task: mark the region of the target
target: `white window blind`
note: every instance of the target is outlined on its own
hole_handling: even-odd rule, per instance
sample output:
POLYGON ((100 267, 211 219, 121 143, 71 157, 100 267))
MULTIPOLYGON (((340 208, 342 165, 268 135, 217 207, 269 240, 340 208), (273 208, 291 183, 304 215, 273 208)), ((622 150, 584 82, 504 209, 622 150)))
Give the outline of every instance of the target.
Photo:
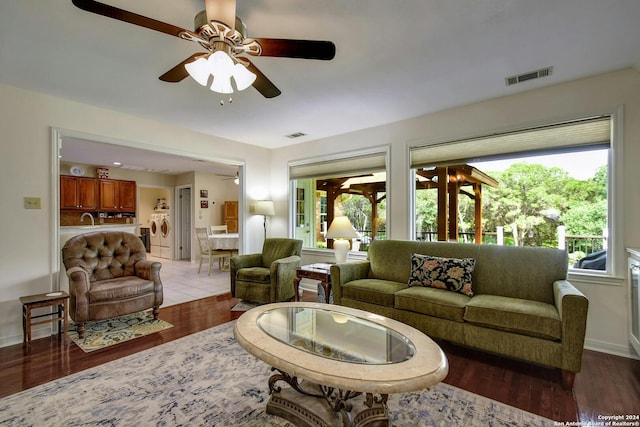
POLYGON ((525 154, 566 149, 577 149, 581 147, 609 145, 611 140, 611 119, 609 115, 590 118, 540 127, 470 139, 414 147, 410 148, 412 168, 427 167, 449 164, 463 164, 507 154, 525 154))
POLYGON ((362 173, 368 173, 382 171, 386 170, 386 151, 372 153, 341 158, 330 159, 314 162, 295 164, 290 164, 290 179, 322 178, 326 178, 342 176, 353 176, 362 173))

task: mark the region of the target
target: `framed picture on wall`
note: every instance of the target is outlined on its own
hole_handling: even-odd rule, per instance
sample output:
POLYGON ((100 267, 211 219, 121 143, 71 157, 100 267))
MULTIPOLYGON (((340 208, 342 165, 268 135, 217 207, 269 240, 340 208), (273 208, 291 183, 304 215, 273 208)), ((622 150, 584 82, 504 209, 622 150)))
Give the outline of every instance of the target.
POLYGON ((208 190, 200 190, 200 197, 203 198, 207 198, 208 196, 208 190))
POLYGON ((201 200, 201 208, 208 208, 208 200, 201 200))

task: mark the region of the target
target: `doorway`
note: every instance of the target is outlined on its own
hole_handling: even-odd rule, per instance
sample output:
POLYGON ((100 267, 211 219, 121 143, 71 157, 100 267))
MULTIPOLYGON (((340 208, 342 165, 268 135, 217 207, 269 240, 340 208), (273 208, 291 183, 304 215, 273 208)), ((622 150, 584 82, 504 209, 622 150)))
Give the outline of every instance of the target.
POLYGON ((192 200, 192 191, 191 186, 177 187, 178 211, 178 217, 176 220, 178 249, 177 254, 179 260, 191 260, 192 222, 191 206, 192 200))

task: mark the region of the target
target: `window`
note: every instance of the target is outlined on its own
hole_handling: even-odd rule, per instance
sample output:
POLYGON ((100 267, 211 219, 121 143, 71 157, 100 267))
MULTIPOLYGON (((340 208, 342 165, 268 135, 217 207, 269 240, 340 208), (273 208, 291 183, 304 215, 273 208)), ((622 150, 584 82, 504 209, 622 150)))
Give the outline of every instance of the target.
POLYGON ((570 268, 609 271, 611 263, 606 259, 611 247, 609 236, 611 195, 608 187, 611 168, 611 116, 603 116, 444 144, 417 147, 411 148, 411 164, 415 177, 415 207, 414 226, 416 240, 444 240, 493 244, 558 247, 567 250, 570 258, 570 268))
POLYGON ((333 241, 325 237, 332 220, 338 216, 347 216, 359 236, 350 242, 352 251, 366 251, 371 239, 384 239, 386 234, 386 150, 378 149, 371 152, 349 155, 313 162, 293 164, 289 166, 293 199, 290 205, 295 207, 294 236, 303 241, 304 248, 332 248, 333 241))

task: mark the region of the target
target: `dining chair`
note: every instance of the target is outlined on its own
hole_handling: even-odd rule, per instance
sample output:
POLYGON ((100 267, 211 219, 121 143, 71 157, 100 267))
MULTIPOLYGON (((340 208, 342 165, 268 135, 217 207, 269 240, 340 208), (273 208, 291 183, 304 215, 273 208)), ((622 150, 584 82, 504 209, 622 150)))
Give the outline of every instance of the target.
POLYGON ((217 251, 211 248, 208 230, 206 227, 197 227, 195 230, 200 250, 200 258, 198 270, 198 273, 200 273, 203 261, 206 257, 208 260, 208 273, 210 276, 213 262, 214 259, 218 259, 219 263, 219 269, 222 269, 222 265, 223 259, 230 256, 230 251, 217 251))

